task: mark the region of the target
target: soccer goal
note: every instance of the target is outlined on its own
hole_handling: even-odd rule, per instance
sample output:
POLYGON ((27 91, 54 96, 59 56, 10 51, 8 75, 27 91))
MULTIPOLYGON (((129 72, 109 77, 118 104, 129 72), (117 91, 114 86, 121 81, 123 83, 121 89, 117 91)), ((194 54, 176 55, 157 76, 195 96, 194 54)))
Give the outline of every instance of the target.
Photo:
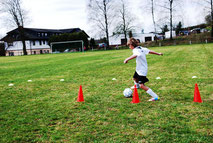
POLYGON ((82 52, 80 51, 84 52, 84 44, 83 40, 78 40, 76 41, 71 41, 57 42, 53 42, 50 44, 52 53, 57 53, 72 52, 82 52))

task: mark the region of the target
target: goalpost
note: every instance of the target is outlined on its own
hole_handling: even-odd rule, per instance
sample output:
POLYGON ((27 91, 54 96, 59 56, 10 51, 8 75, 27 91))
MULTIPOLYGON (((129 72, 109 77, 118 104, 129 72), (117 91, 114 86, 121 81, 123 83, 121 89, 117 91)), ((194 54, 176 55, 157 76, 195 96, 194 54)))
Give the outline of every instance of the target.
POLYGON ((68 41, 58 42, 54 42, 50 43, 51 49, 51 53, 59 53, 70 52, 74 52, 79 51, 80 53, 80 51, 84 52, 84 44, 83 40, 78 40, 74 41, 68 41))

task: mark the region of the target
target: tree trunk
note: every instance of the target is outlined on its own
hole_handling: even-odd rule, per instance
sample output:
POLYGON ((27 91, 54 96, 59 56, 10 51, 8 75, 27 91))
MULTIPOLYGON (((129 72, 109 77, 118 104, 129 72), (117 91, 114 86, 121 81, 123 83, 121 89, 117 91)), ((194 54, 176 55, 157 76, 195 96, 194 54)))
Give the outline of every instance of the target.
POLYGON ((109 39, 108 26, 107 12, 106 5, 106 0, 103 0, 104 8, 105 24, 106 26, 106 32, 105 30, 106 34, 106 38, 107 42, 106 40, 107 44, 106 42, 107 45, 107 48, 109 48, 109 39))
POLYGON ((211 1, 211 36, 213 39, 213 4, 212 0, 211 1))
POLYGON ((125 40, 125 44, 127 44, 127 36, 126 23, 125 14, 126 16, 125 10, 125 6, 123 2, 122 8, 122 12, 123 24, 123 29, 125 40))
POLYGON ((156 30, 156 26, 154 16, 154 0, 151 0, 151 4, 152 6, 151 7, 152 17, 154 29, 155 34, 154 39, 154 40, 157 44, 157 36, 156 35, 157 31, 156 30))
POLYGON ((23 51, 24 55, 27 55, 26 46, 25 40, 23 38, 22 42, 23 46, 23 51))
POLYGON ((172 25, 173 25, 172 22, 172 8, 173 0, 170 0, 170 40, 172 40, 173 39, 172 34, 172 28, 173 30, 172 25))
POLYGON ((154 31, 156 35, 156 26, 154 16, 154 0, 151 0, 152 4, 151 10, 152 12, 152 18, 154 27, 154 31))
POLYGON ((25 39, 25 35, 24 28, 21 26, 19 26, 18 29, 20 34, 20 38, 22 42, 23 47, 23 51, 24 55, 27 55, 26 46, 25 39))

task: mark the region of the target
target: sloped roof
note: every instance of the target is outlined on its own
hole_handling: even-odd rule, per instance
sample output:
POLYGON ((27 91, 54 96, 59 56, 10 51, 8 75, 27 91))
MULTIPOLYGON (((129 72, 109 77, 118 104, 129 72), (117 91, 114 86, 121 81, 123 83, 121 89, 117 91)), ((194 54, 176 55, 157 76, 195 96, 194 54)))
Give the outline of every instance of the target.
MULTIPOLYGON (((26 40, 48 40, 50 36, 54 35, 55 34, 71 33, 78 32, 83 32, 89 39, 89 36, 84 32, 86 31, 84 31, 79 28, 60 29, 47 29, 31 28, 24 28, 25 32, 26 40), (45 33, 48 35, 42 36, 38 36, 38 33, 45 33)), ((7 34, 8 35, 1 39, 4 41, 9 38, 9 39, 13 38, 11 39, 19 39, 19 33, 18 28, 17 28, 13 30, 8 32, 7 34), (17 36, 14 36, 15 35, 17 36)))

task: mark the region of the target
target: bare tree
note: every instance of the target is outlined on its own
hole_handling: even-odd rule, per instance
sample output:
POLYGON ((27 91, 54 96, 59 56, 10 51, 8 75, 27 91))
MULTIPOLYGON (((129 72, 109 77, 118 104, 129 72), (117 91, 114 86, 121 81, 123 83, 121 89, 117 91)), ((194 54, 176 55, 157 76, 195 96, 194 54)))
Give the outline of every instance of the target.
POLYGON ((24 24, 26 19, 26 12, 22 7, 22 1, 20 0, 2 0, 0 1, 2 12, 5 13, 7 15, 8 21, 11 21, 12 25, 18 28, 19 33, 19 37, 22 42, 23 46, 23 51, 24 55, 27 55, 25 40, 24 24))
POLYGON ((200 1, 194 0, 190 0, 193 2, 197 3, 200 9, 202 6, 205 12, 206 10, 208 14, 206 14, 210 16, 211 26, 211 37, 213 37, 213 0, 198 0, 200 1))
POLYGON ((173 26, 173 22, 174 12, 176 12, 176 10, 178 7, 179 5, 180 7, 181 0, 159 0, 157 5, 168 12, 169 14, 168 18, 169 17, 170 33, 170 40, 174 39, 172 37, 173 26))
POLYGON ((157 32, 156 29, 155 16, 155 12, 154 7, 155 9, 154 4, 154 0, 151 0, 151 9, 152 17, 154 28, 155 34, 157 32))
POLYGON ((107 48, 109 47, 109 34, 110 24, 111 24, 114 17, 113 15, 115 14, 114 11, 114 0, 89 0, 88 7, 89 11, 89 15, 88 17, 90 22, 94 22, 93 23, 100 31, 105 33, 104 35, 106 36, 107 48))
POLYGON ((213 0, 203 0, 206 4, 205 3, 207 10, 208 10, 210 14, 209 14, 211 17, 211 37, 213 37, 213 0))
POLYGON ((164 5, 159 4, 159 6, 169 11, 169 19, 170 23, 169 21, 170 27, 170 40, 174 39, 172 38, 173 24, 173 4, 174 0, 164 0, 164 5))
POLYGON ((155 0, 146 0, 144 1, 143 1, 142 6, 141 10, 142 8, 142 13, 146 13, 152 17, 153 26, 153 30, 156 34, 157 32, 156 17, 156 13, 159 13, 156 11, 157 7, 156 8, 157 4, 156 6, 157 1, 155 0))
POLYGON ((133 14, 129 13, 131 12, 127 10, 129 9, 128 6, 128 1, 126 0, 120 0, 118 4, 120 6, 117 10, 118 17, 116 25, 114 34, 119 35, 124 34, 125 42, 127 42, 127 39, 128 33, 134 29, 134 24, 133 26, 134 21, 134 17, 133 14))

